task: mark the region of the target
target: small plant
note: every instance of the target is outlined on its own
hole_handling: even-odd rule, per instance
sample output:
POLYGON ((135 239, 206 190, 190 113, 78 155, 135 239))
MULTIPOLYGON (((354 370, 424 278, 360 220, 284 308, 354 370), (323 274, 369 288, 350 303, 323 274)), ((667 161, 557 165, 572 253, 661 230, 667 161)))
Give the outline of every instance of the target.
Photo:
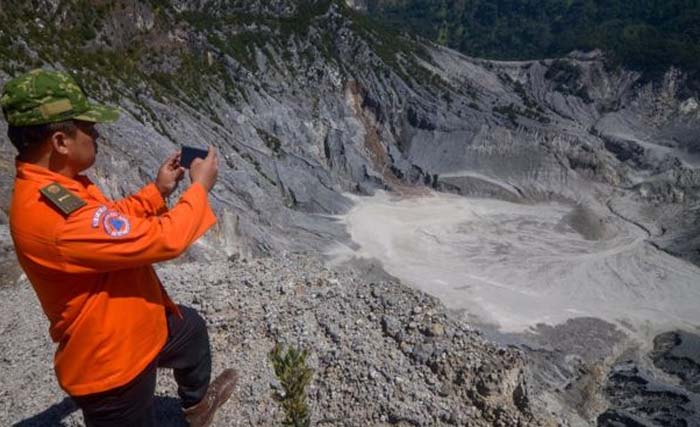
POLYGON ((278 138, 262 129, 256 127, 256 131, 258 135, 262 140, 267 147, 276 154, 279 154, 281 149, 281 142, 278 138))
POLYGON ((275 397, 281 404, 285 412, 286 416, 283 424, 287 426, 300 427, 310 427, 310 418, 309 409, 306 400, 306 395, 305 390, 311 381, 313 373, 313 370, 306 365, 306 361, 308 354, 307 350, 299 351, 298 349, 291 347, 284 353, 281 345, 277 344, 269 355, 274 371, 282 386, 284 394, 280 393, 275 397))

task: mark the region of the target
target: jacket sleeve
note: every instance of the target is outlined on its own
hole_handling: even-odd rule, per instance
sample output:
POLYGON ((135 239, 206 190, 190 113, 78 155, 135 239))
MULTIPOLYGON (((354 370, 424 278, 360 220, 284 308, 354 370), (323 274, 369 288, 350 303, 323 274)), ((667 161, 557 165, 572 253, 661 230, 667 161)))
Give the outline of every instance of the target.
POLYGON ((87 273, 104 272, 142 266, 157 262, 175 258, 181 254, 217 221, 209 204, 206 191, 200 184, 194 183, 186 190, 176 205, 169 211, 159 216, 142 217, 126 214, 117 210, 98 205, 88 206, 68 217, 57 232, 55 243, 64 264, 63 271, 71 273, 87 273))
POLYGON ((137 192, 130 196, 114 202, 113 205, 115 209, 130 216, 145 217, 164 214, 167 210, 167 206, 161 194, 158 190, 154 183, 150 183, 137 192))

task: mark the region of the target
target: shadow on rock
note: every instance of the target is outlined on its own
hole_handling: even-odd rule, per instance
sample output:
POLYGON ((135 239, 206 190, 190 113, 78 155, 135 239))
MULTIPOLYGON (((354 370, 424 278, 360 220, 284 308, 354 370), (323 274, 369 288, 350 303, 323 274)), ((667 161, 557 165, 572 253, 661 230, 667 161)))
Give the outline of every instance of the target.
MULTIPOLYGON (((51 406, 45 410, 31 417, 14 424, 12 427, 52 427, 64 425, 63 420, 79 409, 70 397, 66 397, 62 401, 51 406)), ((154 411, 155 425, 159 427, 185 427, 186 423, 183 417, 179 399, 168 397, 156 397, 154 400, 154 411)))
POLYGON ((41 412, 31 417, 14 424, 13 427, 33 427, 54 426, 61 425, 61 420, 78 410, 77 406, 75 404, 68 396, 59 403, 53 405, 41 412))
POLYGON ((186 427, 187 424, 184 418, 179 399, 171 397, 166 397, 160 396, 154 398, 154 408, 153 412, 155 420, 155 426, 160 427, 186 427))

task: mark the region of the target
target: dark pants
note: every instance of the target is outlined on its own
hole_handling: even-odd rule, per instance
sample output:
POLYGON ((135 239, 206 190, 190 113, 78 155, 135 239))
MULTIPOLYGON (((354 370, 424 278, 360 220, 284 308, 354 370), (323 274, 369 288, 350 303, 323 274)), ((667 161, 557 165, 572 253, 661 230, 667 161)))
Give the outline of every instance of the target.
POLYGON ((188 307, 179 306, 183 319, 168 312, 167 320, 169 333, 166 343, 157 358, 140 374, 128 384, 108 391, 90 395, 72 397, 82 410, 87 427, 113 427, 120 426, 149 427, 154 425, 152 410, 153 398, 156 382, 156 371, 158 367, 173 368, 174 377, 178 385, 178 393, 181 399, 183 408, 196 404, 204 397, 209 383, 211 371, 211 356, 208 335, 205 322, 195 310, 188 307))

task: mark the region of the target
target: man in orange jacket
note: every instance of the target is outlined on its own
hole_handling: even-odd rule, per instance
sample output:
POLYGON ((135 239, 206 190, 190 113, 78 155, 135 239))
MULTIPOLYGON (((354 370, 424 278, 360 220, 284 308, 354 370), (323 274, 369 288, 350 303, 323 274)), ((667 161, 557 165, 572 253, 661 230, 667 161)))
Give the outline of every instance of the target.
POLYGON ((5 84, 0 104, 8 124, 8 137, 19 152, 16 163, 16 177, 10 209, 10 229, 19 261, 34 289, 49 321, 51 338, 58 344, 55 356, 55 370, 60 385, 82 409, 87 426, 153 426, 152 407, 157 367, 173 368, 186 419, 193 426, 206 426, 211 423, 214 413, 230 396, 236 383, 236 372, 228 368, 210 384, 211 356, 205 321, 191 308, 176 306, 167 295, 151 264, 178 257, 217 221, 206 197, 215 183, 218 171, 216 150, 212 147, 205 159, 195 159, 190 168, 191 184, 171 210, 163 201, 175 188, 186 172, 179 164, 179 154, 172 154, 159 169, 156 180, 133 195, 118 201, 110 201, 82 172, 94 164, 98 134, 94 124, 114 121, 119 116, 117 110, 89 102, 81 89, 68 74, 37 69, 5 84))

